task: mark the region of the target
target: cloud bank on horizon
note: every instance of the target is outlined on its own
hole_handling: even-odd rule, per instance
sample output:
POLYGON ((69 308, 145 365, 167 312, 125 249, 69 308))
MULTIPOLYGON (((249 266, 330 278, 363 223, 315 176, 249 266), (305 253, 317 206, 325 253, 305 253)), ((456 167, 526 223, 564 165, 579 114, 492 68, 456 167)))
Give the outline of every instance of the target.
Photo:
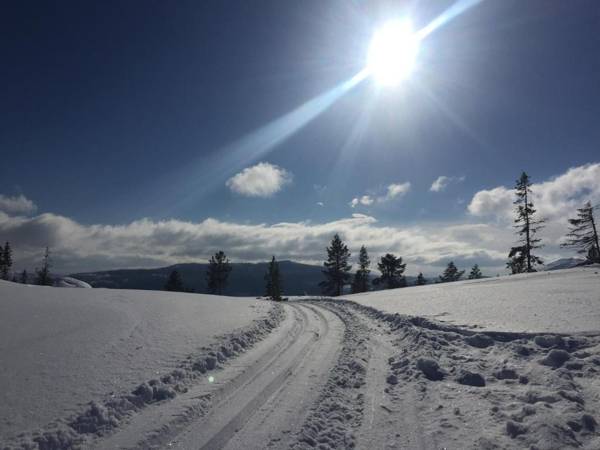
MULTIPOLYGON (((356 256, 361 245, 366 245, 373 259, 384 253, 391 252, 400 255, 408 262, 408 273, 436 273, 451 260, 464 269, 477 262, 490 275, 503 271, 507 253, 516 238, 512 227, 513 187, 500 186, 475 192, 460 223, 440 222, 409 226, 382 224, 372 215, 359 214, 323 223, 302 222, 267 224, 241 224, 209 218, 199 222, 142 219, 121 225, 84 225, 67 217, 52 213, 35 214, 35 204, 24 196, 14 197, 0 196, 0 238, 11 242, 15 250, 15 268, 30 270, 38 264, 43 249, 47 244, 53 249, 55 272, 70 272, 128 267, 152 267, 181 262, 205 261, 215 251, 223 249, 233 261, 264 261, 274 254, 279 258, 309 263, 320 263, 325 255, 325 248, 334 233, 339 233, 356 256)), ((558 247, 566 231, 567 221, 585 201, 600 202, 600 162, 572 168, 560 175, 532 186, 535 205, 541 215, 549 220, 541 236, 545 245, 541 253, 548 260, 573 254, 558 247)), ((400 197, 410 190, 410 182, 391 184, 377 199, 391 199, 400 197)), ((253 176, 240 176, 239 185, 252 185, 253 176)), ((265 164, 260 169, 272 174, 281 168, 265 164)), ((249 192, 269 192, 274 188, 256 187, 249 192)))

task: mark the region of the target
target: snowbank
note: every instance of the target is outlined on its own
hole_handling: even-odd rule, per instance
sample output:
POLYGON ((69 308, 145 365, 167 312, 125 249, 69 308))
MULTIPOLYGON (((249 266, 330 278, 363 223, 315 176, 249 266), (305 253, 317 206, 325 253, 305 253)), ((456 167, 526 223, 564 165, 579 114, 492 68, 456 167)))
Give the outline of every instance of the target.
POLYGON ((448 283, 373 292, 344 296, 350 300, 385 312, 424 317, 456 325, 474 327, 490 331, 571 333, 600 331, 600 265, 579 268, 448 283))
POLYGON ((0 435, 4 438, 19 432, 42 428, 56 419, 80 413, 91 400, 101 403, 107 394, 129 393, 142 383, 171 373, 182 361, 191 360, 224 339, 218 337, 249 326, 269 313, 274 304, 265 301, 204 295, 149 291, 97 289, 61 289, 0 282, 0 384, 3 388, 3 400, 0 404, 0 435))
POLYGON ((92 288, 92 287, 89 283, 70 277, 63 277, 59 279, 55 282, 55 283, 57 287, 80 288, 92 288))

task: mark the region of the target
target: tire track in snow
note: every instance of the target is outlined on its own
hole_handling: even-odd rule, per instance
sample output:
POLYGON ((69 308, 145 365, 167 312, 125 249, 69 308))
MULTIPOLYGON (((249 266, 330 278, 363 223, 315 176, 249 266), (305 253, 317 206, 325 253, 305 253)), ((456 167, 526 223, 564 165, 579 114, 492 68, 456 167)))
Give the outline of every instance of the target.
POLYGON ((269 442, 281 442, 282 437, 295 423, 305 407, 301 404, 286 405, 290 410, 280 412, 276 410, 266 411, 260 409, 265 403, 276 401, 279 396, 307 395, 304 384, 299 382, 310 377, 310 368, 316 364, 323 369, 327 368, 325 361, 311 357, 321 349, 329 346, 335 356, 339 343, 335 336, 342 333, 331 329, 330 322, 333 318, 327 318, 321 313, 313 308, 299 304, 289 303, 288 306, 296 310, 303 317, 301 330, 273 357, 265 364, 253 367, 255 375, 237 389, 224 396, 220 402, 214 404, 209 415, 191 424, 168 444, 168 448, 201 448, 206 449, 247 447, 245 448, 265 448, 269 442), (279 414, 275 423, 257 419, 257 417, 273 414, 279 414), (245 425, 251 420, 262 425, 262 429, 245 429, 245 425), (300 391, 293 388, 301 383, 300 391), (267 440, 270 435, 272 440, 267 440))

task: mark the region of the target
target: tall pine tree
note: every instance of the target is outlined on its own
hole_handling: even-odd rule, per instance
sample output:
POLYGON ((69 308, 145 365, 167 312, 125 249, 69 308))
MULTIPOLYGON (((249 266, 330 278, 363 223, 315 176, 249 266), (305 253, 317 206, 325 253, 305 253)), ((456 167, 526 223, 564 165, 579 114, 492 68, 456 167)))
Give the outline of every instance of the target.
POLYGON ((577 209, 577 218, 569 219, 570 229, 568 234, 566 235, 567 241, 560 245, 563 247, 568 247, 577 249, 578 253, 586 254, 588 261, 593 262, 600 262, 600 248, 597 227, 594 215, 594 208, 589 201, 581 208, 577 209))
POLYGON ((447 267, 439 278, 440 282, 452 282, 457 281, 461 278, 465 271, 459 271, 455 265, 453 261, 448 263, 447 267))
POLYGON ((517 267, 522 264, 527 272, 535 272, 534 266, 538 264, 543 264, 542 259, 533 254, 532 251, 542 247, 540 239, 535 237, 537 232, 542 228, 544 220, 535 218, 535 211, 531 196, 531 183, 528 175, 524 171, 516 183, 515 189, 517 199, 513 202, 516 206, 516 212, 515 227, 519 236, 519 245, 512 247, 508 256, 511 260, 507 265, 511 266, 511 262, 517 267))
POLYGON ((164 287, 165 291, 179 292, 183 292, 185 291, 181 275, 177 270, 172 270, 169 275, 164 287))
POLYGON ((36 269, 36 284, 46 286, 50 286, 54 283, 50 273, 51 261, 50 256, 50 252, 49 247, 46 247, 44 255, 41 269, 36 269))
POLYGON ((278 301, 282 301, 282 289, 281 276, 279 270, 279 266, 274 255, 270 263, 269 263, 267 272, 265 276, 266 288, 266 294, 271 300, 278 301))
POLYGON ((228 259, 223 251, 219 251, 209 260, 209 264, 206 275, 207 279, 207 284, 209 292, 213 294, 221 295, 225 287, 226 287, 229 275, 232 269, 228 259))
POLYGON ((481 270, 479 268, 478 264, 475 264, 472 268, 470 274, 469 273, 468 279, 479 279, 483 277, 481 270))
POLYGON ((0 257, 2 261, 0 265, 0 275, 3 280, 8 280, 11 269, 13 263, 12 258, 12 250, 10 246, 9 242, 6 242, 2 251, 0 257))
POLYGON ((359 267, 354 276, 352 284, 352 292, 355 293, 367 292, 369 289, 370 260, 368 255, 367 250, 364 245, 360 247, 359 258, 359 267))
POLYGON ((382 285, 384 289, 392 289, 406 286, 406 280, 403 275, 406 267, 406 263, 402 264, 402 257, 397 257, 394 255, 389 253, 380 258, 380 262, 378 262, 377 266, 382 275, 372 281, 376 285, 382 285))
POLYGON ((326 279, 322 282, 319 285, 325 295, 338 296, 342 294, 344 285, 348 282, 351 276, 350 274, 351 266, 347 263, 351 255, 347 247, 340 238, 337 233, 332 240, 330 247, 327 247, 327 259, 324 263, 325 270, 322 271, 326 279))
POLYGON ((427 281, 423 274, 420 272, 417 277, 416 284, 416 285, 421 286, 419 285, 424 285, 428 282, 427 281))

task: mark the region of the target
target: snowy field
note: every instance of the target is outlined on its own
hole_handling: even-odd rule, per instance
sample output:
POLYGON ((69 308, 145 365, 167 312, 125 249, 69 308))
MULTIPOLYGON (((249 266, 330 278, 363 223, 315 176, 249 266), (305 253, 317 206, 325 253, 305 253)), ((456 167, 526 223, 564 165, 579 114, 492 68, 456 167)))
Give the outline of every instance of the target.
POLYGON ((479 328, 483 330, 498 331, 571 333, 600 331, 600 265, 560 270, 430 285, 344 296, 345 298, 382 311, 424 317, 456 325, 479 328))
POLYGON ((144 291, 49 288, 0 283, 0 381, 4 389, 0 410, 0 448, 55 450, 135 448, 177 449, 314 449, 521 449, 551 450, 600 448, 600 354, 598 266, 551 272, 368 293, 340 299, 300 298, 277 304, 262 300, 144 291))
POLYGON ((0 281, 0 385, 3 391, 0 406, 0 438, 45 426, 53 420, 79 412, 87 402, 99 399, 111 392, 118 393, 131 390, 140 383, 167 373, 188 356, 197 353, 201 347, 213 343, 218 336, 249 325, 255 319, 266 316, 272 305, 258 300, 163 292, 57 288, 23 285, 0 281))

